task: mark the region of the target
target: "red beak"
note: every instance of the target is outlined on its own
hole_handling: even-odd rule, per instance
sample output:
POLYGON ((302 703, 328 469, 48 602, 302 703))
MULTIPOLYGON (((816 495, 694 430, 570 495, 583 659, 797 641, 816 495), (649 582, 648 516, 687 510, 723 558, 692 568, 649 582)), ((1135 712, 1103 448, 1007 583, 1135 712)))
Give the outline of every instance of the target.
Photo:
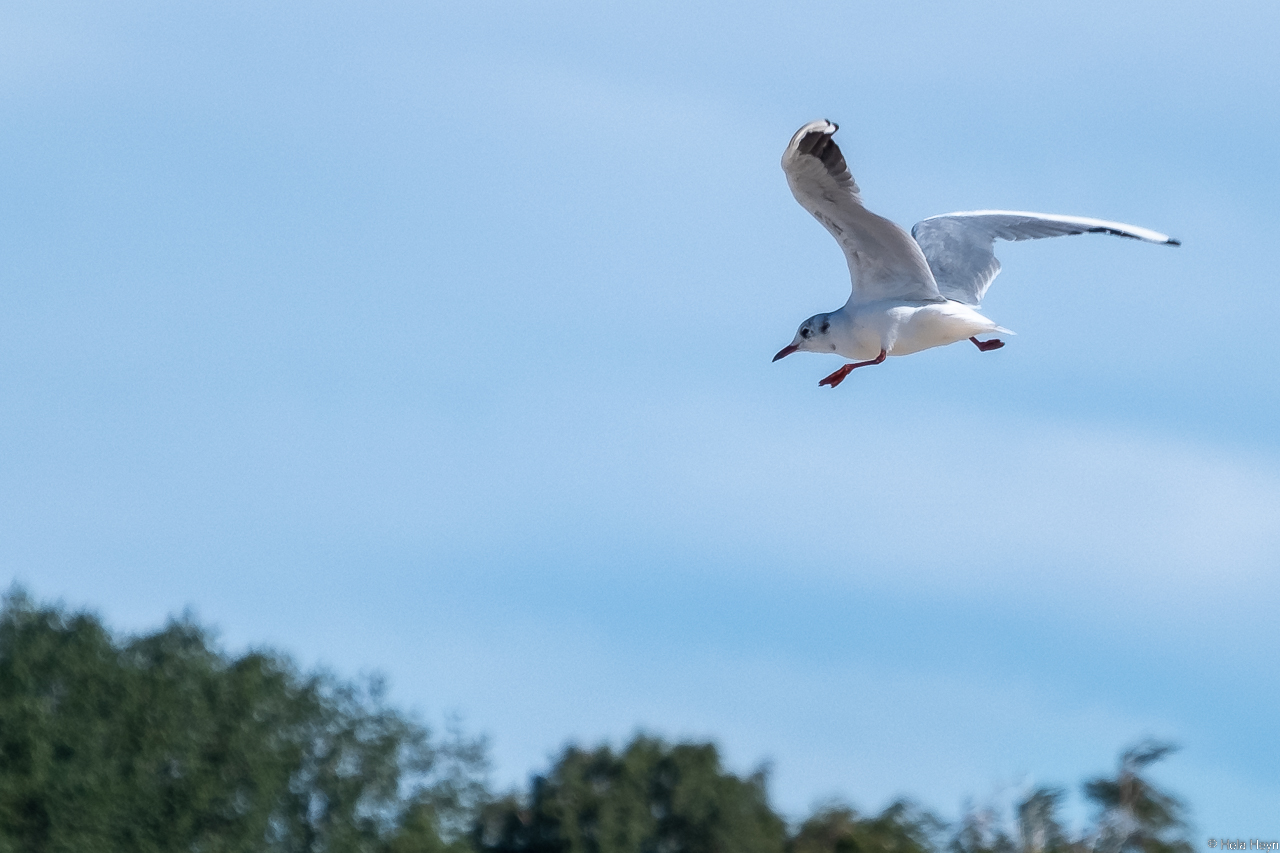
POLYGON ((774 362, 782 358, 798 351, 799 347, 795 344, 792 344, 785 347, 774 356, 772 360, 774 362))

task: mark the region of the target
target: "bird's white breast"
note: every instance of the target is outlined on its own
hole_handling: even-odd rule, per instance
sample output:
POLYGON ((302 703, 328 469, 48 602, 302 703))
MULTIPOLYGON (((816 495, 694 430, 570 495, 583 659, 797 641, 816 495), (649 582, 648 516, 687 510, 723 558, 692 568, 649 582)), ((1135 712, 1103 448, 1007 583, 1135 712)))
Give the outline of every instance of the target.
POLYGON ((883 348, 891 356, 906 355, 934 347, 946 345, 998 329, 997 325, 968 306, 952 301, 919 304, 883 303, 860 306, 853 311, 845 333, 839 335, 837 353, 856 360, 874 359, 883 348))

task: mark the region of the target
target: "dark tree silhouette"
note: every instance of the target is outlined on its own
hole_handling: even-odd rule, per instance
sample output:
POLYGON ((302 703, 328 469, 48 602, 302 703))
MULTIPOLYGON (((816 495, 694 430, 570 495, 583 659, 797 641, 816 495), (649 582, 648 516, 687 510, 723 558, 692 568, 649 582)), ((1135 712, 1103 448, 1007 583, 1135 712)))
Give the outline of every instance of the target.
POLYGON ((836 804, 823 807, 802 823, 788 845, 788 853, 930 853, 938 848, 937 837, 946 824, 908 801, 898 800, 876 816, 862 817, 851 806, 836 804))
POLYGON ((640 735, 620 750, 571 746, 524 790, 495 798, 484 788, 485 744, 452 729, 443 740, 387 703, 380 679, 349 683, 327 672, 300 673, 287 657, 260 650, 233 657, 216 648, 208 631, 186 617, 144 636, 117 638, 90 614, 35 604, 15 588, 0 607, 0 853, 169 853, 751 853, 1189 853, 1183 804, 1148 781, 1147 768, 1173 750, 1169 744, 1146 741, 1122 753, 1116 776, 1089 780, 1082 790, 1097 808, 1095 824, 1073 838, 1057 817, 1065 791, 1040 787, 1014 806, 1012 821, 1000 818, 1007 810, 972 808, 952 827, 904 799, 865 817, 845 803, 826 804, 790 830, 768 801, 764 770, 741 776, 725 769, 713 743, 675 743, 640 735))
POLYGON ((591 751, 568 747, 548 775, 535 777, 525 800, 513 797, 493 803, 485 812, 475 834, 476 845, 487 853, 553 853, 623 853, 630 850, 669 853, 782 853, 786 840, 786 825, 768 806, 763 771, 741 778, 724 770, 713 744, 670 744, 641 735, 617 755, 606 745, 591 751))
POLYGON ((1017 812, 1019 848, 1022 853, 1078 853, 1079 843, 1070 840, 1066 831, 1056 816, 1066 792, 1060 788, 1040 787, 1019 804, 1017 812))
POLYGON ((1156 741, 1146 741, 1127 750, 1122 754, 1116 777, 1092 779, 1084 784, 1084 793, 1099 809, 1098 824, 1093 836, 1093 848, 1100 853, 1189 853, 1192 847, 1180 834, 1186 830, 1185 807, 1178 799, 1154 786, 1141 773, 1150 765, 1175 750, 1173 745, 1156 741))
POLYGON ((232 658, 211 647, 207 632, 189 620, 174 621, 154 634, 117 642, 92 615, 36 606, 18 589, 6 596, 0 616, 0 850, 33 851, 348 851, 421 851, 446 849, 451 829, 470 822, 469 809, 480 795, 483 745, 458 736, 435 743, 424 727, 386 706, 379 681, 355 686, 323 673, 301 676, 286 658, 261 651, 232 658))

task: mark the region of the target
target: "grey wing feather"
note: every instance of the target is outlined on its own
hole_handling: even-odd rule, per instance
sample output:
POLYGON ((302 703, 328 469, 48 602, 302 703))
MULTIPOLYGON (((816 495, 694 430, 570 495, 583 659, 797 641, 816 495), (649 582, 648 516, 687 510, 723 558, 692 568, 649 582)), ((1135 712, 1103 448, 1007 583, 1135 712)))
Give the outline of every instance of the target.
POLYGON ((994 254, 994 240, 999 239, 1014 241, 1088 233, 1104 233, 1156 243, 1180 245, 1178 241, 1158 232, 1136 226, 1091 218, 1015 211, 971 211, 934 216, 917 223, 912 230, 912 235, 923 251, 942 296, 976 307, 1002 267, 994 254))
POLYGON ((863 303, 887 299, 942 301, 927 261, 919 246, 901 227, 863 208, 857 187, 842 153, 832 138, 839 126, 821 119, 805 125, 795 134, 784 152, 782 165, 794 198, 834 236, 844 252, 849 267, 852 286, 851 303, 863 303))

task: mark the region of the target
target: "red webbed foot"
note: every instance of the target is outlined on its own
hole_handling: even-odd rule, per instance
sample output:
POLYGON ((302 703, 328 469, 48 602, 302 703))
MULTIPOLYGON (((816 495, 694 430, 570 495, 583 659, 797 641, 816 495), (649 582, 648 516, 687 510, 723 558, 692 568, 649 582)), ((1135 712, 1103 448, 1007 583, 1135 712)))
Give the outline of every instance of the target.
POLYGON ((853 369, 860 367, 879 364, 883 362, 887 356, 886 351, 882 349, 877 358, 873 360, 849 364, 843 366, 820 381, 818 385, 834 388, 840 384, 853 369))
POLYGON ((845 379, 855 366, 854 364, 848 364, 843 366, 818 382, 820 386, 829 386, 833 388, 837 386, 845 379))
POLYGON ((975 337, 968 338, 980 351, 985 352, 995 350, 1001 348, 1005 345, 1003 341, 999 339, 993 339, 989 341, 980 341, 975 337))

